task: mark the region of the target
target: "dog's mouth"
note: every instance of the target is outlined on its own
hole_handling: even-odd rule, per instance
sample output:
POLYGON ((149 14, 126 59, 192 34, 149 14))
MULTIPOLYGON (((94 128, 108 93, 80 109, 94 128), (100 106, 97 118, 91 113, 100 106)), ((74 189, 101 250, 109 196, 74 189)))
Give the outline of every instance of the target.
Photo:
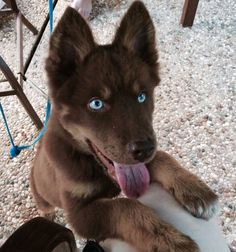
POLYGON ((94 144, 90 141, 88 139, 89 146, 93 153, 106 169, 110 177, 116 181, 119 185, 121 189, 125 194, 127 196, 131 198, 136 198, 144 194, 146 190, 147 190, 150 183, 150 176, 146 166, 144 163, 130 164, 120 164, 110 159, 94 144))

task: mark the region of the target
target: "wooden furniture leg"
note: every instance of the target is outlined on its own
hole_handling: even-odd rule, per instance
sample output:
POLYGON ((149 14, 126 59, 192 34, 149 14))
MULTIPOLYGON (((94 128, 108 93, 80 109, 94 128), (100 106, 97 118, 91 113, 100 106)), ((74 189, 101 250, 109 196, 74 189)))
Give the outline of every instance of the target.
POLYGON ((184 6, 183 8, 182 15, 180 23, 181 23, 183 27, 191 27, 193 24, 195 16, 196 13, 199 0, 185 0, 184 6))
POLYGON ((23 34, 22 19, 22 15, 20 11, 17 15, 16 19, 17 35, 17 54, 18 60, 17 58, 18 66, 18 70, 20 75, 19 78, 19 82, 22 87, 23 87, 23 73, 24 67, 23 50, 23 34))
POLYGON ((22 17, 22 21, 25 26, 35 35, 39 34, 38 33, 38 31, 31 23, 24 15, 23 16, 21 12, 22 17))
MULTIPOLYGON (((10 13, 8 14, 13 13, 17 14, 21 11, 18 8, 15 0, 3 0, 10 9, 4 9, 0 11, 3 13, 10 13)), ((35 35, 38 33, 37 29, 33 26, 29 20, 21 13, 22 17, 22 21, 27 28, 35 35)))
POLYGON ((22 87, 18 82, 14 75, 8 66, 2 58, 0 55, 0 68, 7 80, 13 89, 13 90, 2 92, 0 92, 0 96, 17 95, 17 96, 25 109, 35 124, 38 129, 41 129, 43 126, 43 124, 35 111, 32 106, 28 99, 23 91, 22 87))
POLYGON ((19 78, 19 82, 22 87, 23 85, 24 63, 23 54, 23 23, 35 36, 38 32, 37 29, 33 26, 27 18, 23 15, 19 9, 15 0, 3 0, 6 4, 9 9, 3 9, 2 8, 1 13, 14 13, 16 16, 16 20, 17 40, 17 53, 18 59, 17 57, 18 65, 18 73, 20 74, 19 78))

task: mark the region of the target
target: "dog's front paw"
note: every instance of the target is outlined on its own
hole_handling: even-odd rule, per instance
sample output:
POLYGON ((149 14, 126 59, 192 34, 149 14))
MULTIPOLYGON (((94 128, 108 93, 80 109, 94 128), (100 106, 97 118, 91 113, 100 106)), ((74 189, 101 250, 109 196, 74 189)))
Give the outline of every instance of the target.
POLYGON ((200 218, 208 220, 214 216, 218 211, 219 209, 219 205, 218 198, 213 192, 209 192, 209 195, 205 196, 205 198, 201 196, 197 195, 191 195, 188 203, 187 201, 184 206, 192 215, 198 218, 200 218))
POLYGON ((209 219, 217 212, 219 208, 218 197, 204 182, 198 179, 194 176, 194 177, 186 181, 181 181, 172 191, 175 197, 179 203, 185 207, 193 216, 204 219, 208 220, 209 219))

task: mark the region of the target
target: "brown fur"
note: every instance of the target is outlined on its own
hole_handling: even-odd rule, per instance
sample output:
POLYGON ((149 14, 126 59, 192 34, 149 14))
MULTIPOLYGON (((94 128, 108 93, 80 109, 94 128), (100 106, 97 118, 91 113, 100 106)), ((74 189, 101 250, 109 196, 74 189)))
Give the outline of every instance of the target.
MULTIPOLYGON (((49 55, 46 63, 52 107, 52 111, 47 130, 40 144, 30 178, 31 184, 31 189, 39 209, 48 215, 56 206, 64 209, 68 220, 76 232, 83 237, 101 240, 108 238, 119 238, 132 244, 140 251, 154 251, 169 252, 176 251, 189 252, 198 251, 197 247, 193 241, 156 217, 151 210, 133 199, 123 198, 113 198, 121 192, 119 186, 108 174, 91 150, 88 139, 99 147, 111 160, 115 160, 120 163, 133 163, 137 162, 127 148, 133 141, 143 141, 147 139, 155 146, 156 140, 152 125, 153 101, 153 89, 159 82, 154 26, 146 9, 142 3, 137 1, 131 7, 123 19, 112 44, 103 46, 95 44, 91 31, 86 23, 76 11, 68 7, 51 37, 49 55), (87 106, 92 97, 99 97, 105 101, 105 105, 102 111, 94 112, 87 106), (137 96, 144 89, 147 95, 147 99, 144 104, 137 103, 137 96)), ((199 217, 208 218, 211 214, 208 210, 217 198, 213 192, 202 182, 183 168, 172 158, 168 154, 159 151, 154 152, 143 160, 148 166, 152 181, 156 181, 172 192, 178 201, 191 212, 199 217), (197 212, 200 205, 203 209, 203 213, 197 212)))

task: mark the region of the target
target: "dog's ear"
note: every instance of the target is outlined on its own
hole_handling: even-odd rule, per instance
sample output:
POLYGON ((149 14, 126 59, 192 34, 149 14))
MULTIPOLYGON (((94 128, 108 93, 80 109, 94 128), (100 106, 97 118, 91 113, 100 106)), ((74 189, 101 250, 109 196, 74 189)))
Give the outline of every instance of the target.
POLYGON ((96 45, 94 41, 92 33, 88 25, 84 19, 80 15, 77 11, 70 7, 67 8, 58 24, 53 33, 50 40, 49 55, 46 61, 46 70, 48 74, 50 88, 55 89, 60 88, 68 77, 72 75, 76 69, 84 59, 96 45))
POLYGON ((115 38, 113 43, 120 44, 143 59, 147 63, 152 66, 157 65, 157 61, 158 57, 156 48, 155 35, 155 29, 153 23, 149 14, 146 8, 143 3, 139 1, 135 1, 131 6, 127 12, 122 20, 119 28, 116 33, 115 38))

